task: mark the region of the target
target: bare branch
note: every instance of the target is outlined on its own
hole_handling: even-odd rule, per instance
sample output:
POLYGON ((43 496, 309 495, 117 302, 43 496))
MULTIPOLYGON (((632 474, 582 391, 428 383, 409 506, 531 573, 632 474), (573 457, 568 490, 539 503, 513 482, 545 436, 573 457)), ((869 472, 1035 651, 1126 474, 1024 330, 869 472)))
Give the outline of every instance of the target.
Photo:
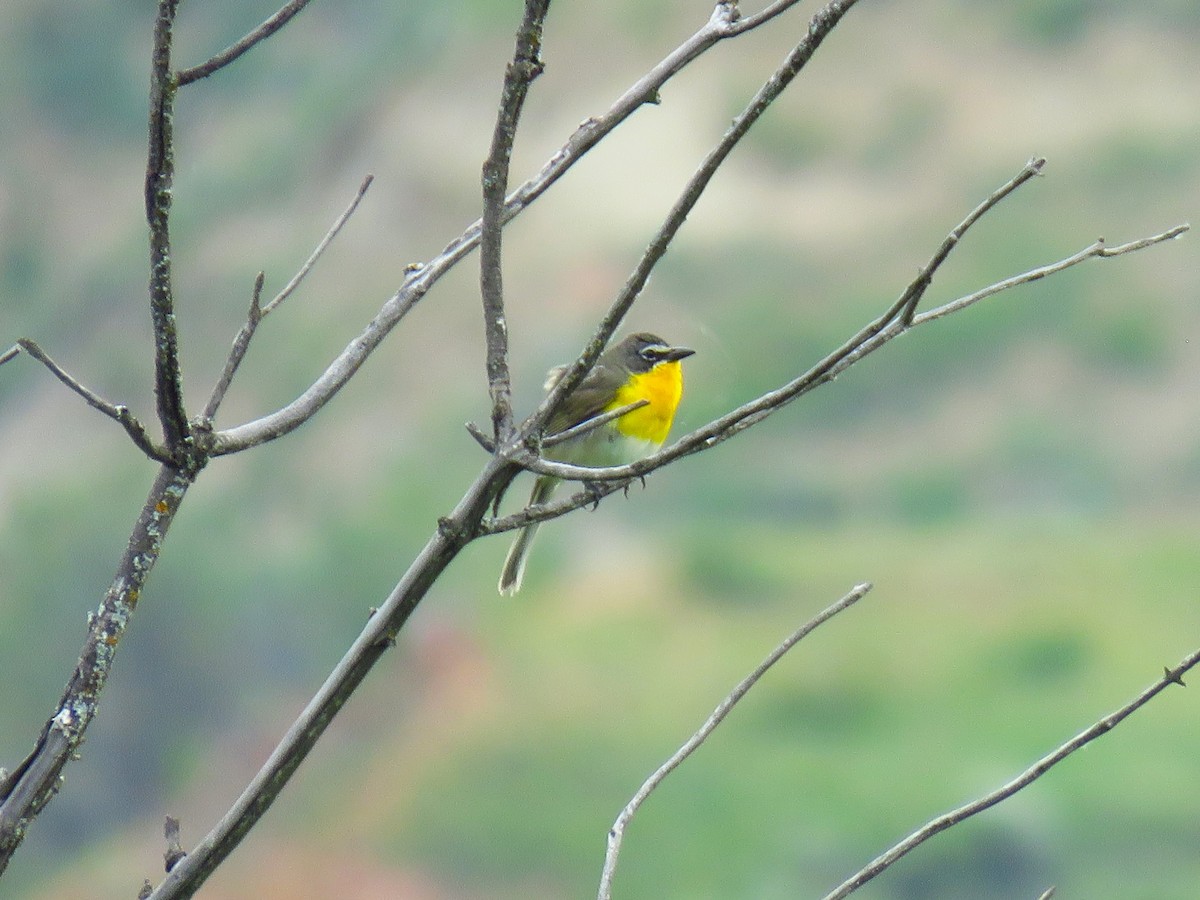
POLYGON ((439 520, 438 527, 381 606, 367 619, 367 624, 231 808, 206 837, 193 847, 150 896, 155 900, 190 897, 270 807, 297 768, 356 688, 386 650, 395 645, 395 638, 427 591, 458 553, 475 535, 474 523, 480 521, 490 504, 496 481, 504 477, 509 465, 493 456, 450 514, 439 520))
MULTIPOLYGON (((478 219, 426 264, 406 267, 404 283, 383 305, 376 317, 338 356, 314 383, 291 403, 269 415, 215 434, 210 447, 214 456, 232 453, 281 437, 310 419, 338 392, 387 335, 446 273, 477 247, 481 239, 482 221, 478 219)), ((751 28, 739 27, 734 4, 721 1, 706 24, 634 84, 604 114, 585 120, 539 171, 511 193, 505 203, 502 223, 507 224, 537 199, 588 152, 645 103, 657 100, 659 89, 686 66, 723 39, 746 33, 751 28)), ((760 25, 768 19, 760 19, 750 24, 760 25)))
POLYGON ((169 216, 172 198, 174 169, 173 150, 173 109, 177 85, 171 71, 171 53, 172 31, 179 0, 159 0, 153 39, 151 85, 149 111, 149 135, 145 193, 146 214, 150 232, 150 305, 155 344, 155 388, 159 418, 167 447, 174 453, 181 449, 190 432, 183 396, 172 286, 169 216))
POLYGON ((608 835, 607 849, 598 892, 598 900, 611 900, 613 879, 625 831, 630 821, 653 791, 712 734, 732 709, 757 683, 765 673, 802 639, 834 616, 858 602, 873 586, 869 583, 863 583, 854 587, 850 592, 797 629, 769 654, 757 668, 744 678, 718 706, 698 730, 644 782, 618 816, 608 835))
POLYGON ((361 183, 352 201, 334 223, 298 271, 278 294, 262 307, 262 317, 267 316, 296 290, 334 239, 341 231, 355 211, 373 182, 374 176, 369 173, 361 183))
POLYGON ((633 411, 649 404, 648 400, 643 399, 621 406, 585 420, 574 426, 547 436, 541 442, 543 448, 551 447, 589 432, 616 419, 624 416, 633 411))
POLYGON ((796 4, 799 0, 778 0, 759 12, 751 15, 738 18, 730 25, 728 31, 732 36, 757 27, 772 19, 776 16, 786 11, 796 4))
POLYGON ((183 86, 208 76, 233 62, 257 44, 267 39, 289 22, 295 15, 306 7, 311 0, 292 0, 252 31, 232 45, 200 65, 179 71, 176 75, 176 84, 183 86))
MULTIPOLYGON (((931 283, 933 275, 944 262, 970 227, 1002 200, 1033 177, 1040 175, 1046 162, 1045 158, 1035 157, 1029 161, 1021 171, 972 210, 960 224, 954 228, 926 265, 897 301, 893 309, 906 324, 911 324, 919 301, 931 283)), ((890 322, 891 314, 885 314, 885 318, 890 322)))
POLYGON ((209 423, 213 421, 239 367, 244 358, 256 329, 264 314, 260 302, 265 276, 261 270, 256 276, 246 322, 235 337, 231 350, 218 380, 202 413, 203 420, 209 423))
POLYGON ((1077 253, 1056 262, 1039 267, 1001 281, 973 293, 949 302, 914 318, 913 324, 918 325, 944 317, 1010 288, 1035 281, 1064 270, 1092 258, 1106 259, 1141 250, 1166 241, 1178 238, 1190 230, 1190 224, 1183 223, 1159 234, 1135 240, 1110 248, 1106 246, 1102 238, 1077 253))
POLYGON ((0 366, 19 355, 21 348, 19 344, 17 344, 0 354, 0 366))
POLYGON ((841 900, 874 878, 899 859, 938 833, 1003 801, 1029 785, 1076 751, 1108 732, 1172 684, 1182 684, 1182 676, 1200 662, 1200 648, 1186 656, 1174 669, 1165 669, 1162 677, 1147 688, 1135 699, 1101 719, 1035 763, 1018 776, 991 793, 934 819, 877 858, 825 897, 824 900, 841 900))
POLYGON ((548 12, 549 0, 526 0, 524 17, 518 30, 513 59, 507 66, 490 150, 482 171, 483 211, 481 221, 481 288, 486 346, 486 369, 492 408, 493 433, 497 443, 507 440, 512 429, 511 382, 508 361, 508 338, 503 296, 502 271, 502 237, 504 201, 507 192, 512 149, 518 124, 530 84, 544 70, 540 55, 543 23, 548 12))
POLYGON ((17 345, 0 359, 0 363, 16 355, 15 351, 23 349, 28 355, 40 362, 61 382, 87 402, 89 406, 101 412, 121 424, 135 444, 145 455, 159 462, 167 462, 170 457, 166 449, 155 444, 139 420, 123 405, 113 404, 82 384, 61 367, 32 340, 23 338, 18 340, 17 345))
POLYGON ((244 357, 260 321, 274 310, 296 290, 332 241, 340 232, 357 208, 373 181, 373 175, 367 175, 359 187, 353 200, 334 223, 298 271, 279 293, 264 306, 260 301, 265 276, 261 271, 256 278, 247 319, 236 337, 220 377, 202 414, 203 421, 209 422, 213 420, 244 357))
POLYGON ((29 822, 36 817, 58 790, 64 767, 75 755, 95 714, 118 648, 133 615, 146 580, 155 565, 178 507, 195 477, 196 471, 164 465, 159 471, 133 529, 115 575, 98 609, 88 615, 88 633, 78 661, 54 714, 45 725, 31 754, 0 782, 0 874, 22 841, 29 822))
MULTIPOLYGON (((804 38, 791 52, 732 123, 720 141, 710 151, 686 185, 637 265, 595 330, 580 356, 563 373, 522 427, 522 432, 527 434, 537 430, 547 421, 568 394, 582 382, 645 286, 654 268, 664 255, 720 166, 758 119, 792 82, 828 35, 858 0, 833 0, 814 14, 804 38)), ((718 27, 720 36, 728 36, 726 31, 737 18, 736 4, 718 3, 709 24, 718 27)), ((522 452, 519 440, 512 445, 516 452, 522 452)))

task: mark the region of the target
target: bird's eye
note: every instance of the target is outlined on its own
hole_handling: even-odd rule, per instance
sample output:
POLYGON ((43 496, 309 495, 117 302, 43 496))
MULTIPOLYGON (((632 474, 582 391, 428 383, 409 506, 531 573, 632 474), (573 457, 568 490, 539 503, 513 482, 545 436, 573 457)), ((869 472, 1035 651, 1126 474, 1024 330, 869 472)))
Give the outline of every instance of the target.
POLYGON ((639 354, 646 362, 656 362, 661 360, 662 356, 662 348, 655 345, 649 345, 640 349, 639 354))

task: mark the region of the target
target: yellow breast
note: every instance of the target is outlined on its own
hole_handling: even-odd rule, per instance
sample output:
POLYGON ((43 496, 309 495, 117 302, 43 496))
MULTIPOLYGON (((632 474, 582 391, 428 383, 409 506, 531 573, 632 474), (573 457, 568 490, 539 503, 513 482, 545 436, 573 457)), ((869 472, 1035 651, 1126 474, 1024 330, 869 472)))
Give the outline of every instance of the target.
POLYGON ((613 425, 627 437, 652 444, 657 448, 665 441, 672 424, 682 393, 682 370, 679 361, 661 363, 646 373, 633 375, 627 383, 619 390, 605 410, 611 410, 645 399, 648 404, 617 419, 613 425))

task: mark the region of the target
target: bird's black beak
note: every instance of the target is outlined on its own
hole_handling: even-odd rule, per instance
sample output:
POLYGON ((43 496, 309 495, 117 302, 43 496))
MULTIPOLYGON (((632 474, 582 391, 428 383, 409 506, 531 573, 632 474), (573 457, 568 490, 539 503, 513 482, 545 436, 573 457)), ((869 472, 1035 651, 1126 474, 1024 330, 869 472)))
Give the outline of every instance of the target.
POLYGON ((690 348, 682 347, 671 347, 662 352, 662 357, 663 361, 677 361, 692 355, 696 352, 690 348))

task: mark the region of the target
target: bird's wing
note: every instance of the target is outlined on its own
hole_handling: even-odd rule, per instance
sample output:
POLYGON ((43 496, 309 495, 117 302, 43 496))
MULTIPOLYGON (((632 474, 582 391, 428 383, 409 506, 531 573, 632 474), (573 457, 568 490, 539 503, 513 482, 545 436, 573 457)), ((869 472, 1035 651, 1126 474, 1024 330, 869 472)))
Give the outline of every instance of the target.
MULTIPOLYGON (((547 426, 546 434, 554 434, 581 423, 603 412, 613 398, 613 390, 611 386, 612 371, 602 364, 598 363, 552 417, 547 426)), ((548 374, 547 391, 563 376, 567 366, 558 366, 548 374)))

